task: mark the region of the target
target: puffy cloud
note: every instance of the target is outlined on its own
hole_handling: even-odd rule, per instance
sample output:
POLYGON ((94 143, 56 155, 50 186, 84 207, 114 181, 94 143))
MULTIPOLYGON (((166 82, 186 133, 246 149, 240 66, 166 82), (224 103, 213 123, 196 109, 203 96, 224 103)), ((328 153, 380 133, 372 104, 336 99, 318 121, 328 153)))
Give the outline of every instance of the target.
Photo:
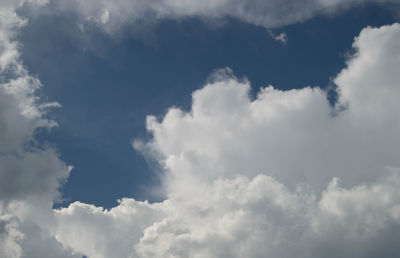
POLYGON ((18 42, 14 41, 15 31, 24 24, 24 20, 17 16, 13 10, 19 6, 17 1, 11 1, 7 6, 7 2, 3 3, 4 7, 1 12, 0 21, 0 100, 0 149, 0 194, 3 200, 25 198, 36 194, 40 195, 45 194, 53 199, 57 191, 58 182, 68 176, 69 170, 58 158, 57 153, 52 149, 45 146, 39 146, 34 140, 34 135, 37 130, 49 128, 56 126, 55 122, 45 118, 46 110, 51 107, 57 107, 58 103, 40 103, 35 93, 41 86, 39 80, 29 75, 23 66, 19 59, 18 42))
POLYGON ((236 78, 230 69, 216 71, 203 88, 194 92, 191 110, 187 111, 173 107, 161 118, 148 116, 147 127, 154 137, 148 142, 135 141, 134 145, 158 161, 165 170, 165 183, 167 198, 164 202, 151 204, 125 199, 116 207, 110 210, 80 203, 55 211, 57 221, 53 233, 63 245, 91 257, 182 257, 380 257, 384 256, 395 257, 400 255, 395 240, 400 236, 400 176, 398 155, 400 139, 398 134, 400 118, 396 112, 399 108, 393 99, 399 95, 399 78, 395 68, 400 66, 399 51, 400 24, 364 29, 354 41, 355 54, 347 63, 347 67, 335 78, 340 98, 334 107, 329 105, 326 92, 317 87, 286 91, 281 91, 269 86, 261 89, 253 100, 249 95, 250 83, 245 79, 236 78))
POLYGON ((181 188, 177 185, 181 180, 181 187, 185 188, 187 180, 194 178, 201 181, 244 174, 252 177, 260 173, 266 173, 288 186, 296 186, 300 181, 310 185, 319 192, 333 176, 339 176, 348 187, 377 178, 382 172, 385 166, 400 167, 397 151, 400 143, 400 138, 397 133, 400 128, 399 116, 394 112, 400 108, 396 98, 399 94, 399 75, 396 71, 399 64, 398 55, 393 54, 399 52, 400 24, 378 28, 365 28, 355 40, 354 47, 357 51, 354 57, 348 61, 348 66, 335 79, 340 96, 339 102, 333 109, 327 101, 326 92, 317 87, 286 91, 280 91, 270 86, 261 88, 255 99, 251 100, 249 95, 250 83, 246 80, 239 80, 232 75, 230 69, 221 71, 203 88, 193 93, 192 111, 188 112, 172 107, 161 120, 151 115, 147 120, 147 128, 153 135, 153 139, 145 148, 158 155, 165 169, 171 172, 171 192, 181 188))
POLYGON ((141 202, 130 199, 122 199, 117 207, 107 210, 93 205, 85 204, 78 202, 73 203, 67 208, 60 209, 55 211, 58 226, 53 228, 54 235, 63 245, 68 246, 79 252, 91 257, 129 257, 134 251, 133 244, 139 241, 143 233, 144 229, 152 225, 155 221, 159 221, 165 216, 164 211, 160 208, 165 204, 150 204, 146 202, 141 202))
POLYGON ((186 203, 176 202, 178 208, 172 211, 171 218, 167 218, 146 229, 143 237, 136 247, 140 255, 144 257, 291 257, 369 257, 379 257, 387 253, 396 256, 398 252, 390 242, 390 238, 400 233, 396 230, 389 235, 385 236, 394 226, 398 231, 398 214, 399 194, 398 187, 399 179, 398 175, 383 182, 369 186, 361 186, 346 190, 337 186, 334 179, 318 202, 313 196, 299 192, 291 193, 282 185, 270 177, 260 175, 251 180, 241 177, 231 180, 218 180, 204 192, 200 202, 186 203), (384 198, 386 201, 375 201, 384 198), (186 208, 181 213, 182 206, 186 208))
MULTIPOLYGON (((148 116, 147 129, 154 137, 148 142, 135 141, 135 147, 152 156, 165 170, 166 201, 152 204, 123 198, 117 207, 107 210, 93 205, 76 202, 65 208, 52 211, 53 201, 58 198, 58 187, 67 177, 70 169, 59 159, 56 151, 35 141, 35 131, 56 126, 55 122, 46 119, 46 109, 58 104, 40 102, 36 95, 41 83, 26 71, 19 59, 18 44, 14 39, 14 32, 26 22, 14 13, 25 1, 4 1, 0 10, 0 163, 0 255, 6 257, 79 257, 83 254, 93 257, 329 257, 395 257, 400 255, 395 240, 400 236, 400 177, 399 172, 400 118, 397 114, 400 78, 396 68, 400 66, 400 24, 364 29, 354 41, 355 54, 335 79, 340 97, 334 108, 329 105, 326 92, 318 87, 286 91, 280 91, 271 86, 261 88, 255 99, 249 96, 250 82, 235 77, 230 69, 216 71, 204 87, 194 92, 191 111, 172 108, 161 118, 148 116)), ((333 10, 345 4, 339 1, 266 2, 212 1, 197 3, 190 1, 116 1, 60 1, 56 3, 63 10, 78 12, 81 18, 103 24, 105 30, 111 32, 125 24, 136 23, 146 19, 144 15, 153 15, 153 20, 198 16, 204 18, 219 18, 230 16, 268 28, 304 20, 321 11, 333 10)), ((346 3, 355 4, 362 2, 354 0, 346 3)))
POLYGON ((265 257, 266 255, 274 257, 364 257, 399 256, 399 251, 394 240, 399 236, 400 178, 397 172, 371 185, 363 185, 348 189, 339 187, 336 178, 332 181, 319 199, 314 195, 303 191, 291 192, 284 186, 272 178, 264 175, 258 175, 252 179, 242 176, 231 179, 219 179, 203 188, 200 196, 190 199, 171 198, 163 203, 151 204, 137 202, 131 199, 123 200, 119 206, 108 211, 91 205, 75 203, 69 207, 56 211, 56 215, 60 222, 55 234, 62 243, 90 257, 160 257, 265 257))
POLYGON ((41 86, 39 80, 29 75, 19 59, 18 43, 14 39, 16 31, 26 22, 15 14, 15 9, 21 5, 23 1, 2 1, 0 9, 0 145, 0 257, 62 257, 63 248, 45 229, 40 227, 35 221, 40 221, 52 214, 51 208, 55 200, 59 197, 58 188, 61 182, 67 178, 70 170, 59 158, 55 150, 47 146, 43 146, 36 142, 34 136, 37 131, 49 129, 57 124, 45 118, 47 108, 58 106, 58 103, 41 103, 35 93, 41 86))

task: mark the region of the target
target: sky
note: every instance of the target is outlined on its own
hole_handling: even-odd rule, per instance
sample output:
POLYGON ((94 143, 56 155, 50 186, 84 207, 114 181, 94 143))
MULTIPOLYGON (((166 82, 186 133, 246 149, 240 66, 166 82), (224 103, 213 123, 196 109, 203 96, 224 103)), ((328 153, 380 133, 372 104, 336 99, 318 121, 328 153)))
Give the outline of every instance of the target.
POLYGON ((155 1, 35 0, 4 1, 0 2, 0 257, 293 257, 396 257, 400 255, 396 241, 400 235, 400 118, 398 114, 400 91, 400 3, 395 0, 317 0, 253 1, 245 0, 191 1, 159 0, 155 1))

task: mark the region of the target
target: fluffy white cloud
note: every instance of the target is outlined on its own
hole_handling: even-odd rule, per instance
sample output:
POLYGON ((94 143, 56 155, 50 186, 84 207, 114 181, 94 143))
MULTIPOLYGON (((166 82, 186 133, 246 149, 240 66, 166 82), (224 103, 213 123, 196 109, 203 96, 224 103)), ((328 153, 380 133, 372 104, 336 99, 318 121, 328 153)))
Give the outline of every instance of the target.
POLYGON ((386 166, 400 167, 400 162, 397 155, 400 138, 397 134, 400 128, 399 118, 395 111, 400 108, 398 100, 400 75, 396 72, 399 62, 397 52, 400 48, 399 24, 376 29, 368 28, 363 30, 355 42, 356 56, 348 61, 348 66, 335 79, 341 96, 339 102, 335 108, 330 107, 326 99, 326 92, 318 88, 307 87, 299 90, 281 91, 269 86, 261 89, 253 101, 249 96, 250 83, 245 80, 240 81, 232 75, 229 69, 218 73, 210 84, 193 93, 193 103, 191 112, 182 111, 178 108, 171 108, 161 121, 152 116, 148 117, 147 127, 155 137, 144 148, 162 158, 162 165, 172 174, 168 177, 170 192, 189 189, 188 180, 207 181, 220 177, 231 177, 241 173, 251 177, 264 172, 290 187, 294 187, 302 181, 317 191, 321 191, 333 175, 342 178, 346 186, 350 186, 376 179, 386 166))
MULTIPOLYGON (((60 160, 55 150, 35 142, 34 135, 37 130, 55 126, 55 122, 45 119, 46 109, 58 105, 54 103, 41 104, 35 93, 41 86, 37 79, 29 75, 19 60, 18 43, 13 39, 15 31, 26 22, 14 13, 25 1, 2 1, 0 11, 0 195, 0 257, 79 257, 83 254, 93 257, 313 257, 400 257, 396 241, 400 235, 400 177, 399 173, 400 119, 397 113, 400 107, 396 98, 400 96, 400 76, 397 70, 400 65, 400 24, 364 29, 354 41, 355 54, 335 79, 340 97, 336 107, 329 106, 326 92, 317 87, 286 91, 281 91, 269 86, 261 89, 253 100, 249 95, 250 83, 245 79, 237 79, 229 68, 215 72, 204 87, 193 93, 193 102, 190 112, 172 107, 163 118, 147 117, 147 128, 154 137, 148 142, 135 141, 135 147, 152 156, 166 170, 163 180, 166 191, 166 201, 152 204, 124 198, 117 207, 109 210, 77 202, 64 209, 52 210, 53 201, 58 197, 58 187, 67 177, 70 169, 60 160)), ((258 1, 208 1, 200 3, 189 1, 62 1, 56 2, 62 10, 78 11, 82 19, 101 23, 109 33, 125 24, 135 23, 147 18, 143 15, 153 15, 152 20, 196 16, 207 18, 235 17, 251 23, 269 28, 307 19, 318 12, 334 10, 345 3, 339 1, 258 1)), ((364 2, 354 0, 346 3, 353 4, 364 2)))
POLYGON ((119 206, 108 211, 91 205, 75 203, 68 207, 55 212, 60 224, 55 234, 62 243, 91 257, 188 257, 322 257, 381 257, 387 255, 393 257, 400 255, 394 239, 399 236, 400 208, 400 178, 397 171, 393 174, 372 185, 363 185, 349 189, 340 188, 334 178, 320 198, 303 191, 291 192, 284 186, 272 178, 264 175, 259 175, 250 180, 242 175, 232 179, 219 179, 203 188, 199 197, 190 199, 173 197, 164 202, 150 205, 129 199, 123 200, 119 206))
POLYGON ((395 257, 400 255, 395 241, 400 235, 400 176, 398 155, 400 143, 398 132, 400 128, 399 104, 392 100, 399 96, 399 76, 395 68, 400 66, 400 24, 364 29, 354 41, 355 54, 348 62, 347 66, 335 79, 341 98, 335 107, 329 106, 325 90, 307 87, 299 90, 281 91, 271 87, 261 88, 255 100, 249 97, 249 83, 246 79, 238 80, 229 69, 217 71, 203 88, 193 93, 193 102, 190 112, 172 107, 163 118, 148 117, 147 128, 154 136, 150 142, 135 142, 134 146, 155 158, 166 171, 164 180, 168 199, 161 203, 149 204, 127 199, 122 200, 120 205, 110 210, 80 203, 55 211, 57 223, 54 228, 54 236, 67 247, 93 257, 239 257, 395 257))
POLYGON ((150 204, 146 202, 139 202, 132 199, 122 199, 117 207, 110 210, 104 210, 103 208, 77 202, 73 203, 67 208, 60 209, 55 211, 58 226, 53 228, 54 234, 59 241, 65 245, 90 257, 128 257, 134 252, 133 248, 133 244, 138 242, 142 236, 144 229, 150 226, 156 221, 158 221, 165 217, 165 212, 161 209, 164 204, 150 204))
POLYGON ((179 201, 169 217, 145 230, 144 236, 136 247, 141 257, 308 257, 367 257, 372 253, 372 257, 379 257, 386 253, 390 253, 394 256, 399 255, 395 248, 387 249, 385 242, 393 236, 384 235, 394 227, 398 229, 399 218, 397 213, 399 205, 398 176, 368 187, 362 186, 347 190, 339 187, 333 181, 318 202, 313 196, 299 192, 291 193, 282 185, 270 177, 260 175, 251 180, 241 177, 231 180, 218 180, 202 194, 201 200, 188 203, 179 201), (383 202, 377 201, 383 198, 387 199, 383 202), (371 243, 375 244, 371 249, 371 243))

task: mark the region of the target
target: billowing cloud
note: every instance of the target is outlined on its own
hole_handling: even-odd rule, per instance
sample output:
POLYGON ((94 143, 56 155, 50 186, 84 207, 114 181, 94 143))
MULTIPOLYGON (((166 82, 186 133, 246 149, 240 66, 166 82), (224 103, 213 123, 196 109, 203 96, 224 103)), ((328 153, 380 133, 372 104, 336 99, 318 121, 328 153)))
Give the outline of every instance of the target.
POLYGON ((170 191, 186 190, 188 180, 209 181, 221 177, 232 177, 238 174, 244 174, 251 177, 264 172, 290 187, 294 187, 302 181, 318 192, 322 191, 329 180, 334 176, 340 177, 349 188, 359 183, 374 180, 381 174, 386 166, 400 167, 397 151, 400 141, 397 133, 400 128, 399 118, 395 112, 400 106, 396 98, 399 94, 400 75, 396 72, 399 60, 395 54, 399 49, 399 24, 376 29, 368 28, 363 30, 353 46, 357 51, 354 57, 348 61, 348 66, 335 79, 340 96, 339 101, 333 109, 327 101, 326 92, 317 87, 286 91, 280 91, 270 86, 260 89, 254 101, 249 98, 250 83, 245 80, 241 81, 234 77, 229 69, 217 72, 211 82, 203 88, 193 93, 193 102, 191 112, 186 112, 177 108, 171 108, 161 120, 151 116, 147 118, 147 128, 153 133, 154 139, 142 147, 160 157, 162 164, 169 173, 170 191))
POLYGON ((155 222, 163 219, 166 215, 165 209, 168 203, 162 203, 150 204, 146 202, 141 202, 130 199, 122 199, 117 207, 110 210, 104 210, 103 208, 77 202, 73 203, 67 208, 56 210, 55 214, 57 221, 57 225, 54 229, 54 234, 58 240, 66 246, 92 257, 128 257, 134 254, 133 244, 138 242, 142 236, 144 230, 155 222))
POLYGON ((61 182, 67 178, 70 170, 59 158, 55 150, 46 146, 42 146, 35 141, 34 136, 37 130, 47 130, 56 125, 55 122, 45 118, 46 110, 59 105, 55 103, 41 103, 36 96, 36 92, 41 86, 40 82, 29 74, 19 60, 18 42, 14 40, 15 32, 26 22, 17 16, 14 11, 19 5, 19 1, 2 1, 0 11, 0 147, 0 257, 43 257, 39 253, 46 253, 50 256, 64 252, 61 244, 49 245, 48 243, 56 242, 53 236, 49 235, 45 229, 38 226, 36 220, 44 220, 51 215, 51 208, 54 200, 59 198, 58 188, 61 182))
POLYGON ((93 257, 173 257, 322 257, 364 257, 399 256, 395 241, 399 235, 400 209, 399 194, 400 178, 397 172, 371 185, 362 185, 347 190, 339 186, 335 178, 320 197, 302 191, 292 192, 271 177, 259 175, 252 179, 242 176, 231 179, 219 179, 203 188, 200 195, 191 199, 175 197, 160 203, 150 205, 126 199, 119 206, 108 211, 91 205, 75 203, 69 207, 56 211, 59 224, 55 234, 59 241, 75 250, 93 257))
POLYGON ((400 24, 364 29, 354 41, 355 54, 334 80, 338 87, 340 99, 334 107, 329 105, 326 92, 317 87, 286 91, 281 91, 269 86, 261 89, 253 100, 249 95, 250 83, 245 79, 236 78, 230 69, 216 71, 204 87, 194 92, 191 110, 187 111, 173 107, 161 118, 148 116, 147 127, 154 137, 148 142, 136 141, 134 145, 158 161, 165 171, 164 181, 167 195, 165 202, 150 204, 124 198, 116 208, 109 210, 78 202, 54 212, 57 219, 54 233, 59 241, 69 248, 92 257, 223 257, 364 257, 400 256, 394 240, 400 236, 400 177, 399 172, 400 118, 397 114, 399 104, 394 100, 399 94, 399 76, 395 69, 400 65, 399 54, 400 24))
POLYGON ((15 34, 19 27, 23 26, 25 21, 16 15, 14 9, 19 6, 17 1, 2 5, 0 19, 0 76, 0 142, 0 193, 3 201, 8 199, 13 200, 26 198, 33 195, 47 195, 51 199, 55 198, 59 181, 67 177, 69 169, 58 159, 58 155, 53 149, 37 144, 34 139, 35 132, 40 129, 49 129, 57 125, 54 121, 46 119, 45 115, 48 108, 59 107, 59 103, 41 103, 36 95, 36 91, 41 88, 40 82, 37 78, 30 76, 19 59, 18 42, 14 41, 15 34))
MULTIPOLYGON (((26 71, 19 59, 18 43, 14 39, 14 33, 26 22, 14 13, 25 1, 5 1, 0 8, 0 180, 0 256, 5 257, 80 257, 84 254, 90 257, 319 257, 400 257, 396 241, 400 235, 400 177, 399 173, 400 119, 399 115, 400 77, 400 24, 364 29, 354 41, 355 53, 334 80, 340 97, 334 108, 329 105, 326 91, 316 87, 285 91, 278 90, 271 86, 263 87, 254 98, 249 95, 250 82, 236 77, 229 68, 216 71, 205 86, 193 93, 192 108, 188 111, 173 107, 162 117, 148 116, 147 128, 153 137, 149 142, 135 141, 135 148, 152 157, 164 170, 165 201, 151 204, 123 198, 117 207, 107 210, 93 205, 76 202, 65 208, 52 210, 53 202, 59 197, 58 188, 71 170, 60 160, 56 151, 35 141, 36 130, 49 129, 57 124, 46 118, 46 110, 59 104, 40 102, 36 95, 42 84, 26 71)), ((331 11, 344 5, 344 1, 255 1, 207 1, 201 4, 190 1, 70 1, 53 2, 63 10, 78 12, 79 18, 101 24, 106 31, 112 32, 124 25, 136 23, 151 15, 153 20, 194 16, 217 19, 229 16, 269 28, 304 20, 322 11, 331 11)), ((46 1, 28 1, 42 6, 46 1)), ((348 5, 364 2, 353 0, 348 5)))

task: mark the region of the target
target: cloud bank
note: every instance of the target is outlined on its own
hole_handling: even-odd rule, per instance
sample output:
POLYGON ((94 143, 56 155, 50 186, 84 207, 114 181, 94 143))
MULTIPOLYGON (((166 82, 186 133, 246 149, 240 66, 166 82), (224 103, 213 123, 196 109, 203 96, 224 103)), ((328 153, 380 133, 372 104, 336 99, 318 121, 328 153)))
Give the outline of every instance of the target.
MULTIPOLYGON (((141 257, 400 257, 396 241, 400 235, 400 177, 399 173, 400 119, 399 115, 400 79, 400 24, 376 28, 365 28, 354 41, 355 53, 334 80, 340 97, 334 108, 328 104, 327 92, 317 87, 286 91, 280 91, 271 86, 263 87, 253 99, 249 94, 250 82, 236 77, 229 68, 216 71, 205 86, 193 93, 192 108, 188 111, 173 107, 162 117, 148 116, 146 127, 153 137, 149 142, 135 141, 135 148, 152 157, 164 170, 165 201, 151 204, 126 198, 121 200, 118 206, 108 210, 93 205, 76 202, 65 208, 53 210, 52 205, 59 196, 58 187, 68 176, 70 169, 59 157, 55 150, 35 141, 35 132, 56 126, 56 122, 46 119, 46 110, 59 104, 40 102, 35 92, 41 88, 41 83, 27 72, 19 59, 18 43, 14 39, 16 31, 26 22, 14 13, 24 2, 12 1, 1 3, 0 25, 0 256, 6 257, 141 257)), ((311 5, 308 11, 279 19, 267 15, 278 2, 240 2, 212 1, 201 4, 188 1, 123 2, 81 1, 74 7, 65 1, 59 1, 60 6, 79 9, 83 17, 98 20, 113 30, 128 19, 140 21, 134 13, 147 13, 162 18, 209 15, 220 16, 226 12, 254 24, 271 27, 299 21, 317 13, 321 6, 336 9, 343 1, 304 1, 301 6, 311 5)), ((278 5, 291 14, 296 5, 291 0, 278 5)))

